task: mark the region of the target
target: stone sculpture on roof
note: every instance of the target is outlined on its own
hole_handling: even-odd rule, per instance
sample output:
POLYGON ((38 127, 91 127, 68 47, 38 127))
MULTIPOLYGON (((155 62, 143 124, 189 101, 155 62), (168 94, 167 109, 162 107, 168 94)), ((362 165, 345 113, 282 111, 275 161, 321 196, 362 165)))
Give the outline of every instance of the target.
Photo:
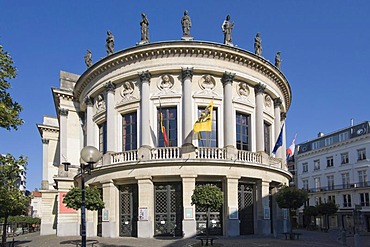
POLYGON ((110 32, 112 31, 107 31, 106 46, 107 55, 110 55, 114 53, 114 37, 112 33, 110 32))
POLYGON ((227 16, 222 25, 222 30, 224 33, 224 44, 233 46, 232 41, 232 30, 234 27, 234 23, 230 22, 230 15, 227 15, 227 16))
POLYGON ((141 13, 142 19, 140 23, 141 29, 141 42, 140 40, 139 44, 144 44, 149 43, 149 29, 148 31, 149 22, 145 14, 146 13, 141 13))
POLYGON ((262 40, 260 36, 260 33, 257 33, 254 42, 255 40, 254 44, 255 54, 259 56, 263 55, 262 54, 262 40))
POLYGON ((184 15, 181 20, 182 29, 183 31, 183 35, 182 39, 185 40, 191 39, 190 32, 191 25, 192 25, 190 17, 187 10, 185 10, 184 15))
POLYGON ((85 56, 84 55, 85 63, 88 68, 92 66, 92 54, 90 50, 87 50, 87 52, 85 56))

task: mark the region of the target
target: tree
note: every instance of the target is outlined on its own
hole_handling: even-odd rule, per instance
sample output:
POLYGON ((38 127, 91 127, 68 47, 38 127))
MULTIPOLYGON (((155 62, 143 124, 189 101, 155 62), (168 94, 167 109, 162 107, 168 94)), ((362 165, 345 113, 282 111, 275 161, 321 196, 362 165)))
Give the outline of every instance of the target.
POLYGON ((191 205, 194 205, 207 209, 207 214, 206 233, 207 239, 209 235, 209 224, 210 212, 211 208, 215 209, 219 209, 222 205, 224 200, 224 196, 223 193, 220 188, 214 185, 210 184, 205 184, 207 185, 200 185, 196 186, 192 196, 191 199, 191 205))
MULTIPOLYGON (((308 197, 308 193, 304 190, 298 189, 295 187, 289 187, 285 186, 279 190, 276 194, 275 196, 276 200, 277 203, 280 208, 287 208, 289 212, 290 220, 290 222, 292 222, 292 211, 297 209, 300 207, 307 201, 308 197)), ((289 232, 292 233, 292 223, 291 223, 289 232)))
POLYGON ((0 217, 4 218, 3 230, 2 241, 2 246, 5 246, 6 242, 6 224, 7 226, 9 216, 19 215, 23 213, 26 209, 30 198, 26 196, 16 187, 16 183, 19 177, 21 171, 25 169, 25 164, 27 163, 27 159, 22 156, 20 156, 18 160, 8 153, 7 155, 0 155, 0 217))
POLYGON ((12 128, 17 130, 17 127, 23 124, 23 120, 21 119, 19 115, 22 110, 21 105, 13 100, 11 96, 7 91, 10 87, 9 79, 14 79, 16 76, 16 69, 13 65, 13 61, 10 55, 6 52, 0 44, 0 127, 9 130, 12 128))
POLYGON ((338 206, 334 203, 330 201, 327 203, 322 203, 316 206, 319 214, 324 216, 324 221, 326 224, 326 228, 329 229, 329 220, 328 216, 335 214, 338 210, 338 206))
MULTIPOLYGON (((93 211, 97 210, 102 209, 105 207, 104 203, 101 197, 100 192, 97 188, 91 187, 86 187, 85 190, 85 203, 86 209, 93 211)), ((63 200, 63 202, 68 208, 72 208, 76 210, 80 209, 82 205, 82 193, 81 188, 77 187, 74 187, 66 194, 63 200)))
MULTIPOLYGON (((303 211, 304 215, 309 219, 305 222, 309 223, 306 225, 310 226, 311 225, 311 221, 312 217, 316 217, 319 213, 317 209, 317 207, 313 206, 309 206, 305 208, 304 209, 303 211)), ((314 221, 314 226, 316 226, 316 221, 314 221)))

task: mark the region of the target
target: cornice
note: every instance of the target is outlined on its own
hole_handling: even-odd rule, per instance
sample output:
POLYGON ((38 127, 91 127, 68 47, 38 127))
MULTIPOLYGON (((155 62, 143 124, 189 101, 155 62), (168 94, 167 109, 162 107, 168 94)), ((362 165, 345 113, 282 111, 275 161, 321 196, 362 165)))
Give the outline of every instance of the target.
POLYGON ((66 91, 55 88, 52 89, 52 90, 55 96, 60 99, 61 98, 65 100, 72 101, 74 100, 74 96, 72 91, 66 91))
POLYGON ((79 99, 83 90, 89 83, 102 74, 117 67, 125 66, 142 61, 165 57, 177 57, 181 56, 192 57, 203 57, 226 61, 241 65, 254 70, 267 77, 280 89, 284 97, 284 100, 288 110, 291 103, 291 88, 286 78, 275 66, 265 59, 250 52, 236 47, 232 47, 221 44, 201 41, 168 41, 164 42, 152 43, 145 45, 133 47, 115 53, 102 59, 86 70, 80 77, 76 83, 75 87, 74 96, 79 99))
POLYGON ((314 155, 321 153, 327 153, 328 151, 339 147, 342 146, 350 144, 366 139, 370 138, 370 134, 366 134, 368 135, 364 135, 353 138, 340 142, 327 146, 317 149, 309 151, 299 154, 297 154, 297 159, 304 157, 310 156, 316 154, 314 155))
POLYGON ((38 124, 37 127, 41 135, 42 135, 43 132, 58 133, 59 133, 59 127, 52 126, 48 125, 38 124))

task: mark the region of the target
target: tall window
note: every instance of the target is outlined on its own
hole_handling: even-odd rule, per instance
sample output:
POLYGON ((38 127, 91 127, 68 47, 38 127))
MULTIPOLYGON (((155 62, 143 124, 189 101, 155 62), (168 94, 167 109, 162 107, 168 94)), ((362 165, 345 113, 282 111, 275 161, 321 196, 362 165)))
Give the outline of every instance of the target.
POLYGON ((360 193, 360 202, 361 206, 365 207, 369 207, 370 205, 369 197, 369 193, 360 193))
POLYGON ((171 108, 164 108, 158 109, 158 140, 158 147, 163 147, 167 146, 165 144, 164 135, 161 130, 160 115, 161 111, 162 113, 162 123, 165 129, 165 133, 167 137, 168 141, 168 146, 176 147, 178 145, 177 142, 177 110, 176 106, 171 108))
POLYGON ((333 137, 329 137, 325 139, 325 146, 328 146, 333 144, 334 142, 334 141, 333 137))
POLYGON ((238 150, 244 150, 248 151, 250 150, 249 141, 249 124, 250 116, 245 114, 239 113, 237 111, 236 116, 236 146, 238 150))
POLYGON ((360 170, 362 171, 358 171, 359 183, 361 188, 362 187, 367 186, 367 171, 365 170, 360 170))
POLYGON ((350 186, 350 178, 349 173, 342 173, 342 182, 343 188, 349 188, 350 186))
POLYGON ((349 207, 353 206, 351 204, 351 195, 349 194, 343 194, 343 207, 349 207))
POLYGON ((366 158, 366 149, 365 148, 357 150, 358 156, 358 161, 363 160, 367 159, 366 158))
POLYGON ((342 153, 341 156, 341 164, 348 164, 349 162, 349 156, 347 151, 346 153, 342 153))
POLYGON ((327 157, 327 167, 333 167, 334 165, 334 161, 333 156, 329 156, 331 157, 327 157))
POLYGON ((131 112, 133 113, 129 113, 122 116, 122 150, 124 151, 133 150, 137 149, 137 113, 135 112, 131 112))
MULTIPOLYGON (((218 147, 218 140, 217 131, 218 127, 217 124, 217 108, 213 107, 212 118, 212 131, 210 132, 203 131, 199 132, 198 141, 198 146, 201 147, 218 147)), ((205 109, 205 107, 199 107, 198 110, 198 116, 202 115, 201 114, 205 109)))
POLYGON ((102 125, 101 123, 98 127, 99 129, 99 151, 103 154, 105 154, 107 151, 107 125, 105 121, 102 125))
POLYGON ((308 190, 309 188, 308 180, 306 179, 304 180, 302 180, 303 185, 303 189, 308 190))
POLYGON ((269 133, 271 133, 270 129, 271 131, 271 125, 269 123, 265 122, 264 123, 264 149, 265 153, 270 154, 271 150, 271 134, 269 133))
POLYGON ((318 177, 314 178, 315 188, 316 193, 317 192, 320 191, 321 187, 321 184, 320 179, 321 178, 318 177))
POLYGON ((335 195, 329 195, 328 198, 328 202, 331 202, 335 204, 336 203, 335 199, 335 195))
POLYGON ((308 163, 306 162, 302 164, 303 172, 303 173, 308 172, 308 163))
POLYGON ((320 160, 314 160, 314 170, 320 170, 320 160))
POLYGON ((328 177, 327 175, 328 190, 334 190, 334 175, 329 175, 328 177))

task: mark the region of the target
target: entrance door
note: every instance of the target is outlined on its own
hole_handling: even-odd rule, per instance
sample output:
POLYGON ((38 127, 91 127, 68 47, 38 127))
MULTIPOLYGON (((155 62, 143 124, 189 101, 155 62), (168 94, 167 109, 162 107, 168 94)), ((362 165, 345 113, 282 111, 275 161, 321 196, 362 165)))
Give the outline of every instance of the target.
POLYGON ((253 207, 254 202, 253 185, 249 184, 239 184, 238 187, 238 205, 239 209, 240 231, 240 235, 254 234, 254 212, 253 207))
POLYGON ((182 236, 183 205, 182 200, 182 186, 180 182, 176 182, 172 183, 155 183, 155 236, 182 236))
MULTIPOLYGON (((223 207, 219 208, 221 209, 212 209, 210 210, 209 231, 209 235, 223 235, 223 207)), ((197 206, 195 207, 196 213, 196 227, 197 235, 205 235, 206 233, 207 215, 207 210, 208 209, 197 206)), ((220 188, 222 191, 222 183, 218 182, 197 182, 197 185, 211 184, 216 186, 220 188)))
POLYGON ((137 231, 138 209, 138 188, 136 183, 131 185, 124 185, 119 187, 120 193, 120 236, 128 236, 137 237, 137 231))

